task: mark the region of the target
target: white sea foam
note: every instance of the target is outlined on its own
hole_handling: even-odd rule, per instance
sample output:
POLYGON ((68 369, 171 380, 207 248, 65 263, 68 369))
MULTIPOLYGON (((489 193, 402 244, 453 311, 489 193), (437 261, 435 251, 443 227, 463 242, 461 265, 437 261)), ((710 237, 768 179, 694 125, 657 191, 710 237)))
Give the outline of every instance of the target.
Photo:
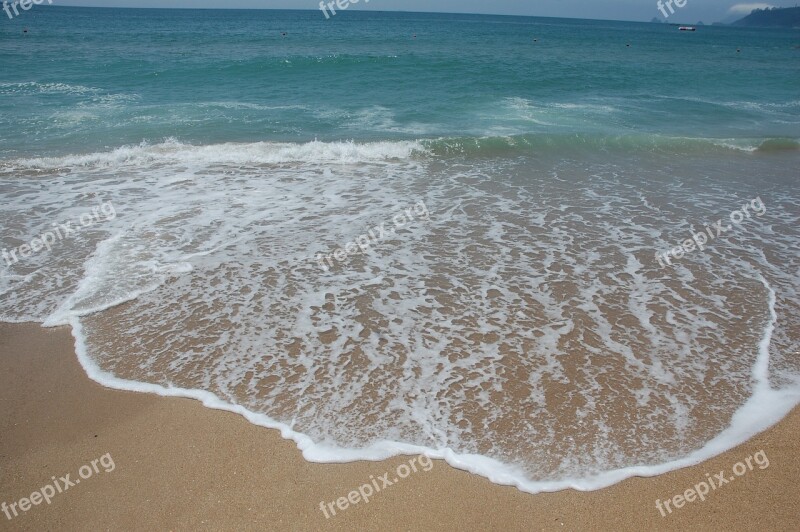
POLYGON ((101 369, 89 356, 82 326, 78 319, 70 320, 79 361, 89 377, 104 386, 121 390, 195 399, 202 402, 206 407, 240 414, 251 423, 280 431, 283 438, 293 440, 307 461, 325 463, 342 463, 361 460, 377 461, 401 454, 423 454, 431 458, 444 460, 453 467, 486 477, 493 483, 514 486, 523 491, 531 493, 551 492, 567 489, 586 491, 604 488, 631 477, 649 477, 696 464, 733 448, 776 423, 800 403, 800 389, 788 390, 775 390, 770 387, 768 375, 770 339, 777 319, 775 308, 775 293, 762 277, 761 281, 769 292, 770 319, 760 343, 757 361, 753 368, 753 376, 756 383, 755 392, 733 415, 730 425, 701 448, 682 458, 655 465, 627 467, 604 472, 588 477, 577 477, 543 482, 531 480, 521 469, 482 455, 460 453, 450 448, 431 448, 393 441, 376 442, 365 448, 355 449, 338 447, 316 443, 306 435, 295 431, 292 427, 264 415, 225 401, 204 390, 169 387, 121 379, 101 369))
POLYGON ((127 146, 107 152, 59 157, 13 159, 6 162, 6 170, 30 168, 49 170, 79 167, 137 168, 155 164, 195 164, 199 165, 226 164, 277 164, 290 162, 325 163, 346 163, 378 162, 390 159, 406 159, 416 151, 425 151, 419 142, 385 142, 363 143, 346 142, 328 143, 316 141, 302 144, 282 143, 269 143, 229 144, 194 146, 173 139, 160 144, 143 143, 137 146, 127 146))
POLYGON ((598 488, 633 475, 653 475, 713 456, 779 420, 800 398, 800 363, 797 359, 800 271, 796 250, 800 229, 798 201, 757 159, 734 152, 736 170, 695 179, 696 160, 670 168, 563 161, 556 167, 533 158, 501 159, 433 156, 421 142, 191 145, 173 142, 129 147, 106 153, 0 162, 4 207, 2 246, 14 246, 101 201, 113 201, 118 217, 3 270, 0 280, 0 319, 71 325, 80 361, 92 379, 111 387, 199 399, 210 407, 234 411, 295 441, 309 461, 337 462, 419 452, 528 492, 598 488), (654 251, 740 205, 731 190, 765 199, 768 215, 663 271, 655 261, 654 251), (328 272, 320 270, 315 254, 330 253, 422 200, 431 219, 405 226, 328 272), (753 169, 762 171, 761 190, 751 191, 753 169))
POLYGON ((26 92, 50 94, 62 94, 79 95, 96 94, 102 92, 101 89, 79 85, 60 83, 21 82, 16 83, 8 82, 0 82, 0 94, 9 94, 22 92, 26 92))

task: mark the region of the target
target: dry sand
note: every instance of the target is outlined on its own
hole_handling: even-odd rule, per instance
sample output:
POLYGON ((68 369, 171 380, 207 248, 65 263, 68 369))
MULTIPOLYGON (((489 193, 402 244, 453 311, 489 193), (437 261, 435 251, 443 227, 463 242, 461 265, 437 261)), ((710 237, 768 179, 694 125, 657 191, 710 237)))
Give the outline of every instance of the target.
POLYGON ((700 465, 653 478, 633 478, 601 491, 529 495, 511 487, 498 486, 436 460, 430 472, 420 470, 372 497, 368 505, 361 501, 327 520, 319 507, 321 501, 333 501, 386 472, 392 472, 411 457, 337 465, 306 463, 292 441, 282 440, 277 431, 254 426, 235 414, 211 410, 194 401, 108 390, 88 379, 76 359, 68 329, 42 329, 37 325, 0 325, 0 399, 4 408, 0 416, 0 502, 13 503, 68 472, 75 481, 80 467, 110 452, 115 470, 106 473, 102 467, 92 477, 10 520, 0 513, 0 530, 63 530, 86 529, 177 530, 203 529, 290 530, 340 529, 345 530, 641 530, 645 529, 762 530, 800 530, 800 445, 797 440, 800 414, 797 410, 777 426, 733 450, 700 465), (695 501, 663 518, 655 506, 655 500, 672 497, 719 471, 730 471, 735 463, 762 450, 769 456, 769 468, 755 469, 712 492, 704 502, 695 501))

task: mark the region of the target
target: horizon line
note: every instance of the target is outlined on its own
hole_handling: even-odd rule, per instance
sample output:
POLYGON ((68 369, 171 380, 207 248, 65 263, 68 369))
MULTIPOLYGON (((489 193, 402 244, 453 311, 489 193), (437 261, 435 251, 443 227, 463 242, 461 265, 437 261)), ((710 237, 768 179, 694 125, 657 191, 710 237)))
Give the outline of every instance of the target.
MULTIPOLYGON (((489 13, 449 12, 431 11, 408 11, 399 9, 385 10, 377 10, 358 8, 354 8, 347 11, 370 13, 396 13, 419 14, 454 15, 507 17, 528 18, 537 18, 610 22, 654 23, 651 20, 617 19, 600 19, 576 17, 563 17, 540 15, 524 15, 489 13)), ((90 6, 62 4, 48 7, 88 9, 111 9, 154 10, 192 10, 215 11, 286 11, 315 12, 319 9, 275 8, 241 7, 201 7, 123 6, 90 6)), ((661 24, 669 22, 665 20, 658 20, 661 24)), ((698 24, 686 22, 687 25, 698 24)), ((707 23, 708 27, 714 23, 707 23)))

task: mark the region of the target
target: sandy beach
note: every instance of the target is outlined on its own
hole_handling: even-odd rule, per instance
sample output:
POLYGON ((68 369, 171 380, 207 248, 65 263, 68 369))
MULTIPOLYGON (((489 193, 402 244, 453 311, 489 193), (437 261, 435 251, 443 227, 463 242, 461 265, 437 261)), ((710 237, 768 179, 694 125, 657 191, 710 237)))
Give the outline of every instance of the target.
POLYGON ((88 379, 75 356, 69 329, 42 329, 38 325, 0 325, 0 356, 5 370, 0 374, 0 396, 4 406, 0 426, 0 502, 15 503, 18 517, 0 515, 0 530, 89 529, 190 530, 683 530, 709 527, 726 530, 797 530, 800 523, 800 497, 795 483, 800 471, 797 438, 800 414, 796 411, 778 425, 738 447, 702 464, 653 478, 634 478, 596 492, 561 491, 533 496, 453 468, 440 460, 414 472, 407 465, 412 457, 398 457, 384 462, 360 462, 340 465, 306 463, 292 441, 283 440, 277 432, 250 424, 238 415, 211 410, 194 401, 107 390, 88 379), (732 477, 734 465, 762 451, 770 462, 763 468, 756 466, 705 496, 705 501, 694 500, 662 517, 654 501, 672 498, 721 471, 732 477), (88 473, 82 482, 22 512, 18 501, 71 473, 70 483, 88 473), (368 503, 351 493, 389 473, 392 486, 372 494, 368 503), (330 502, 336 514, 326 517, 320 502, 330 502), (396 471, 408 471, 404 479, 391 479, 396 471), (113 467, 97 460, 104 456, 113 458, 113 467))

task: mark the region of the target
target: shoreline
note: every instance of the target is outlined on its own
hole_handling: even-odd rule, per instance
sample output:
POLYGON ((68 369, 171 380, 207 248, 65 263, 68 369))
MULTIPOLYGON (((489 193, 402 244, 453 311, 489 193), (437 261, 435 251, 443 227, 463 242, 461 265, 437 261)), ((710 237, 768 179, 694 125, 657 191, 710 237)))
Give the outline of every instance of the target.
POLYGON ((492 484, 486 478, 453 468, 440 459, 432 461, 429 471, 410 454, 378 462, 323 464, 305 461, 295 442, 283 439, 278 431, 251 424, 240 415, 207 408, 195 400, 113 390, 90 380, 78 362, 69 328, 43 329, 37 324, 0 324, 0 354, 7 370, 0 379, 0 396, 7 407, 2 414, 0 501, 10 504, 28 496, 55 478, 71 472, 74 480, 83 466, 107 454, 113 457, 115 469, 106 473, 101 467, 92 478, 10 519, 0 512, 0 529, 84 528, 88 526, 108 528, 157 529, 268 527, 285 529, 338 528, 350 530, 388 524, 390 529, 418 529, 432 528, 588 529, 600 526, 630 530, 643 528, 684 529, 713 522, 716 528, 797 530, 800 500, 795 484, 800 468, 796 436, 800 423, 800 409, 796 409, 776 425, 735 448, 702 463, 652 477, 633 477, 597 491, 582 492, 570 490, 532 495, 513 487, 492 484), (703 501, 672 499, 749 459, 751 468, 732 482, 709 490, 703 501), (388 473, 408 469, 410 474, 391 483, 381 491, 377 480, 388 473), (352 494, 369 483, 374 487, 368 501, 352 494), (673 502, 671 514, 657 508, 656 500, 673 502), (762 469, 752 457, 767 456, 770 464, 762 469))

